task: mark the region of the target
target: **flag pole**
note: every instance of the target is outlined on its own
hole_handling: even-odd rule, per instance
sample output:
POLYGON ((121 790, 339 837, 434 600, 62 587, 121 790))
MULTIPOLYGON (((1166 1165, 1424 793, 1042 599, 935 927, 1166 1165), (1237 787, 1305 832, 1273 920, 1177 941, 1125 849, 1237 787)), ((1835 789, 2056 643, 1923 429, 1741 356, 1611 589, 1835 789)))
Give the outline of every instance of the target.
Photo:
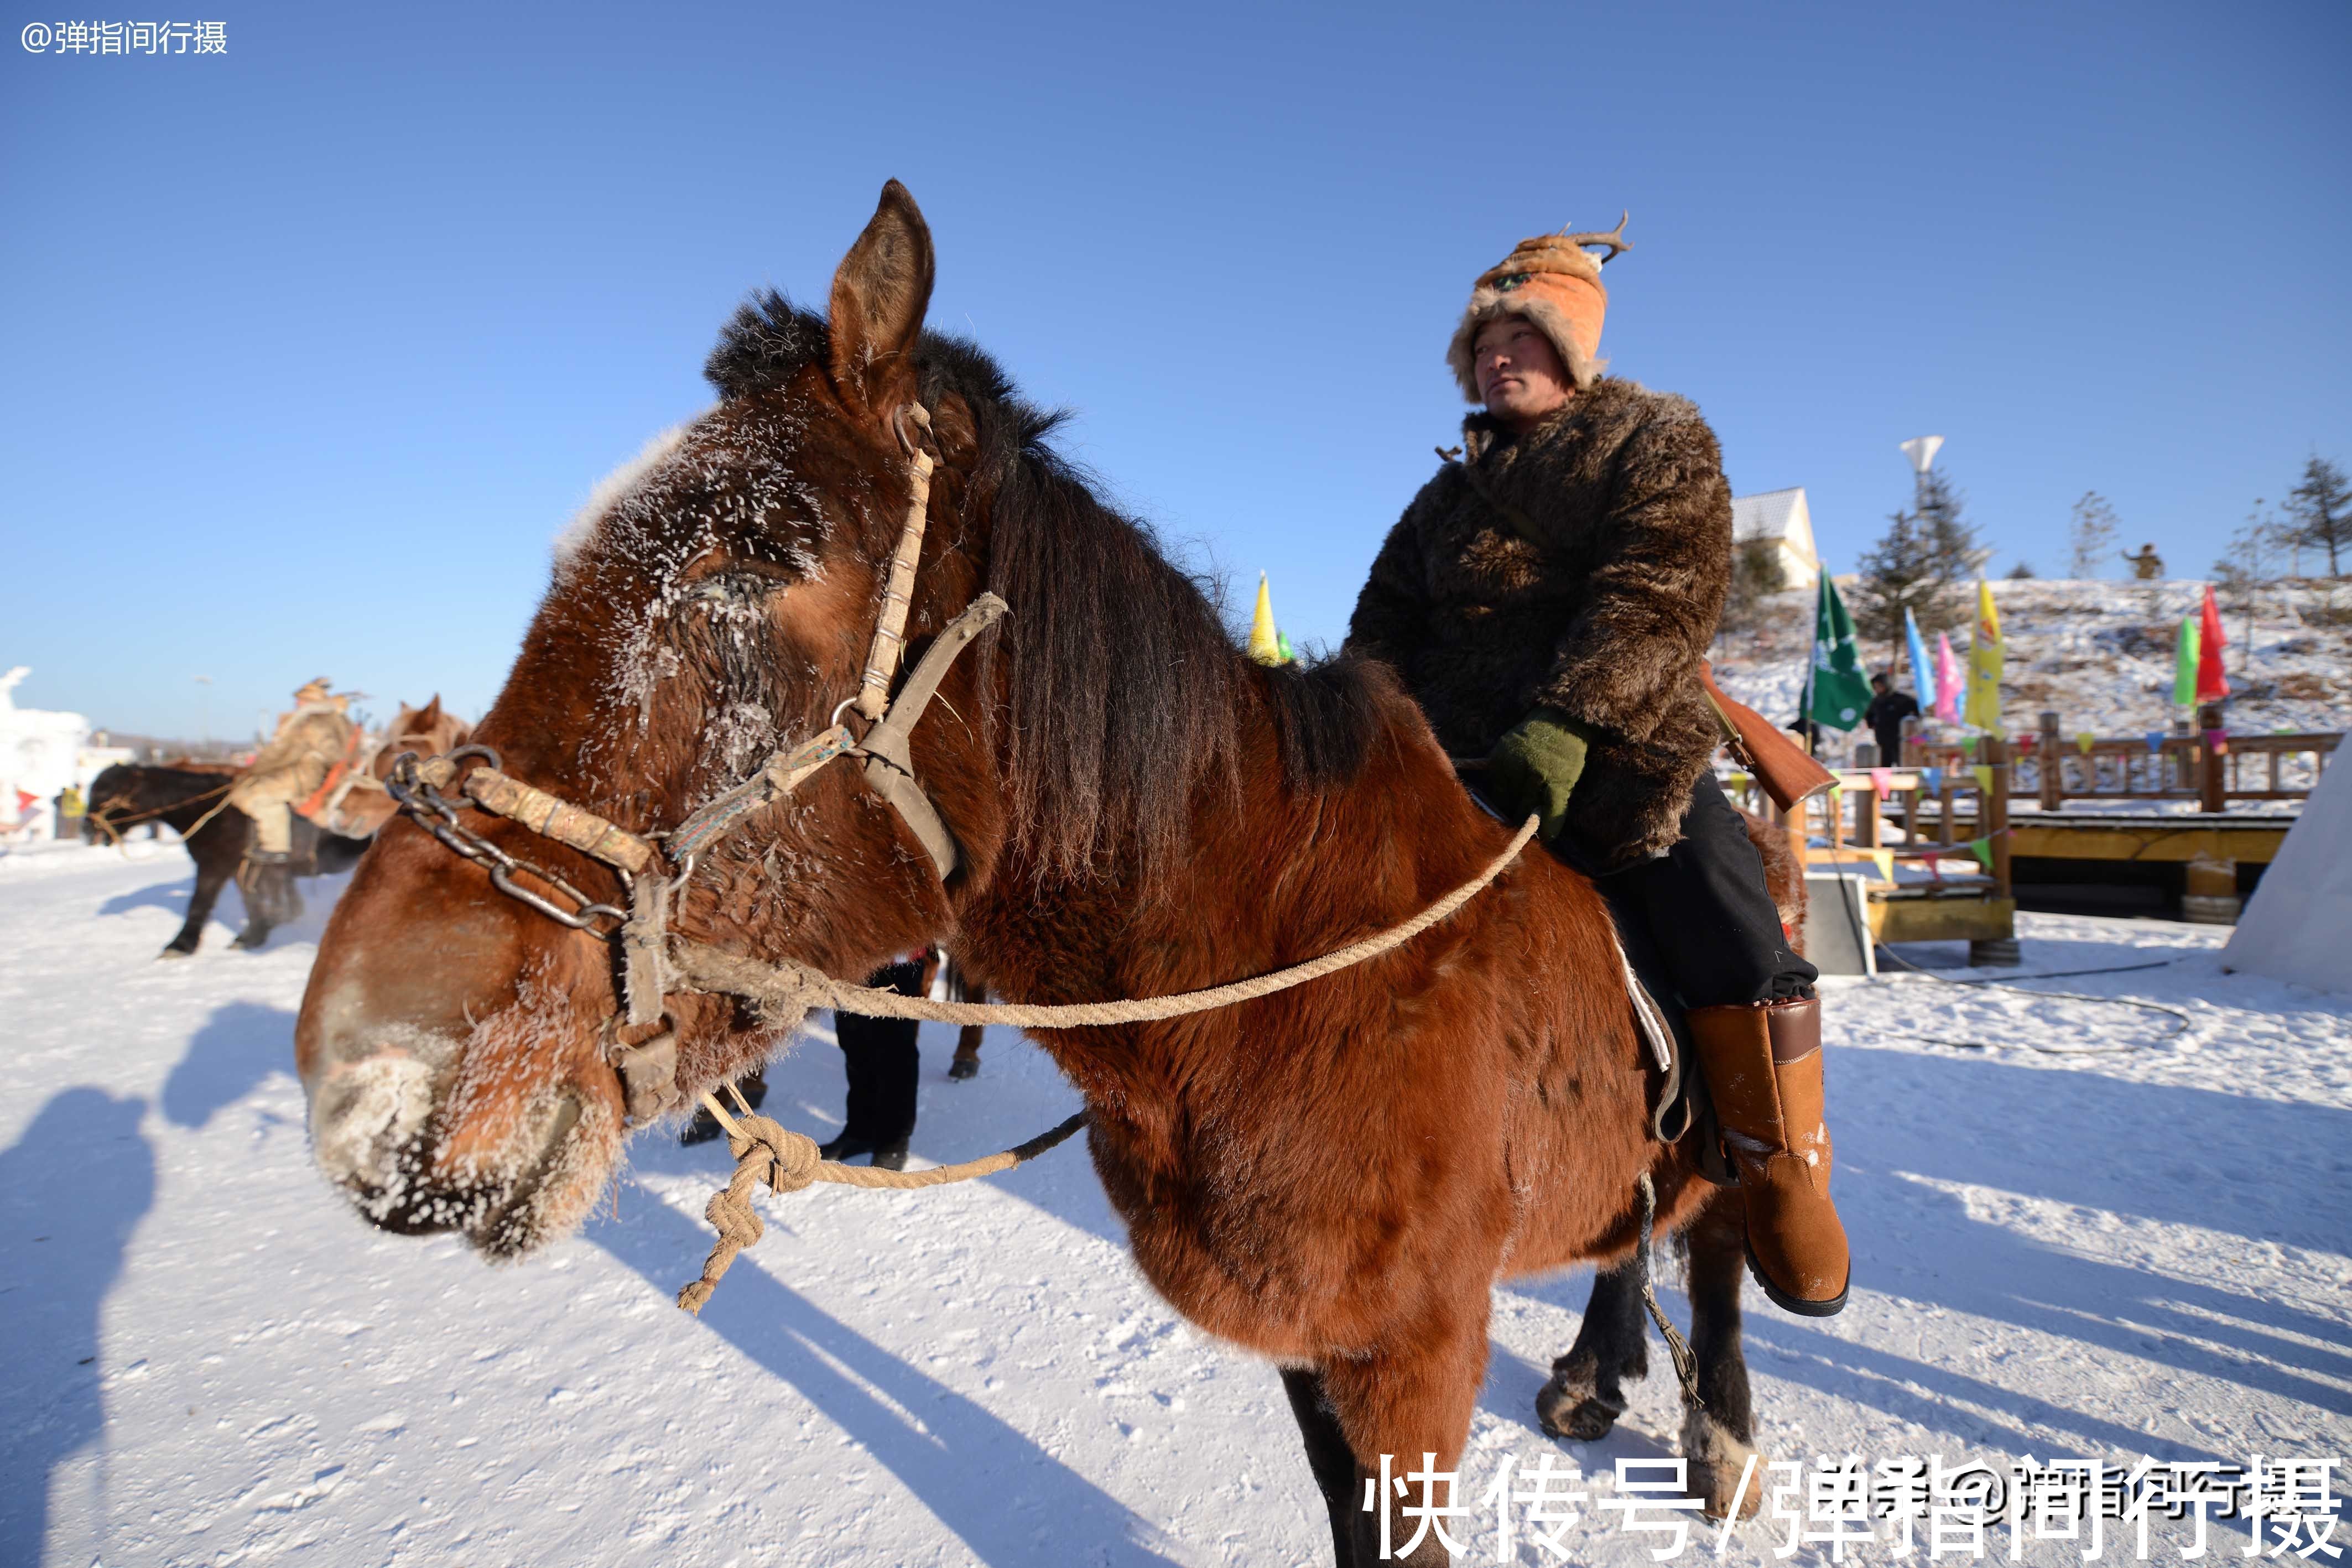
POLYGON ((1822 563, 1817 579, 1816 614, 1807 657, 1805 677, 1801 695, 1800 727, 1808 757, 1814 756, 1815 726, 1812 717, 1812 695, 1818 662, 1827 571, 1826 563, 1822 563))

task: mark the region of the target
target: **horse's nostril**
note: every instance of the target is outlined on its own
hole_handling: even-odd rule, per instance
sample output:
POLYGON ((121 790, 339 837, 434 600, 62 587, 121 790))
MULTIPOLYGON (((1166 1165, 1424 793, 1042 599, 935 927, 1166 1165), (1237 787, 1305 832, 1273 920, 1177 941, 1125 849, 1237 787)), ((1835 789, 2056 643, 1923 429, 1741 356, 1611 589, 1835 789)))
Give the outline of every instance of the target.
POLYGON ((423 1129, 432 1111, 435 1071, 426 1062, 403 1053, 385 1053, 331 1067, 320 1078, 311 1097, 310 1122, 316 1160, 328 1176, 338 1182, 377 1192, 394 1187, 402 1181, 400 1153, 423 1129))

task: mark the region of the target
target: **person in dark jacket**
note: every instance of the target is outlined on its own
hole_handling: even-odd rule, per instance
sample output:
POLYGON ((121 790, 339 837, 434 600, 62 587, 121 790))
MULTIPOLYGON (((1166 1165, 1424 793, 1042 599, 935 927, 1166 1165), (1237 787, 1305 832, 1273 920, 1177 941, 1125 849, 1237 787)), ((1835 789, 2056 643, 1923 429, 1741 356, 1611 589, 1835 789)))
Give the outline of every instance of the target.
POLYGON ((1624 248, 1619 232, 1532 238, 1479 277, 1447 356, 1467 401, 1485 405, 1465 421, 1461 446, 1415 496, 1379 552, 1351 619, 1347 646, 1394 666, 1450 753, 1487 758, 1473 781, 1510 818, 1538 815, 1545 843, 1593 876, 1622 922, 1646 924, 1665 956, 1747 1204, 1749 1260, 1771 1299, 1791 1311, 1822 1316, 1843 1308, 1849 1286, 1848 1245, 1828 1193, 1832 1149, 1824 1122, 1816 971, 1792 950, 1766 888, 1761 861, 1709 767, 1720 734, 1698 676, 1728 585, 1732 557, 1730 497, 1714 434, 1690 402, 1605 375, 1597 350, 1606 303, 1601 264, 1624 248))
MULTIPOLYGON (((919 1074, 919 1023, 912 1019, 874 1018, 835 1009, 836 1040, 845 1055, 848 1084, 843 1133, 820 1147, 822 1157, 842 1163, 870 1153, 873 1166, 903 1171, 916 1123, 919 1074)), ((924 994, 925 956, 917 954, 876 972, 867 985, 913 998, 924 994)))
POLYGON ((1888 674, 1882 673, 1872 675, 1873 698, 1863 716, 1876 739, 1880 766, 1899 766, 1901 762, 1904 720, 1916 716, 1920 710, 1916 700, 1909 695, 1895 688, 1888 674))

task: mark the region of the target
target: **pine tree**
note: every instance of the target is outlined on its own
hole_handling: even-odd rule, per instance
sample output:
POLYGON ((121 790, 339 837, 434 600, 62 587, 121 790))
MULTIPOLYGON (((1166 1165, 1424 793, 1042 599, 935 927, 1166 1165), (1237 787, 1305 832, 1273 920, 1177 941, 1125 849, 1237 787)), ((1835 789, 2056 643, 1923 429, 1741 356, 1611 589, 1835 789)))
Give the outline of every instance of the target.
POLYGON ((1788 583, 1775 540, 1755 540, 1735 547, 1733 570, 1719 625, 1726 631, 1743 632, 1754 630, 1765 610, 1764 600, 1785 591, 1788 583))
POLYGON ((2029 561, 2021 559, 2006 575, 2010 580, 2035 580, 2038 575, 2029 561))
POLYGON ((1916 508, 1890 515, 1888 532, 1858 562, 1859 580, 1853 596, 1853 613, 1859 632, 1867 640, 1895 644, 1904 638, 1904 611, 1909 607, 1925 633, 1949 629, 1965 622, 1968 606, 1957 589, 1980 569, 1989 554, 1978 546, 1975 528, 1962 517, 1962 499, 1941 473, 1931 471, 1922 477, 1916 508))
POLYGON ((2070 530, 2070 576, 2077 580, 2098 578, 2118 531, 2118 518, 2111 505, 2095 491, 2088 491, 2073 505, 2070 530))
POLYGON ((2336 465, 2314 454, 2307 462, 2302 481, 2290 494, 2285 504, 2292 535, 2297 543, 2326 551, 2330 578, 2341 579, 2340 552, 2352 552, 2352 485, 2336 465))
POLYGON ((1932 470, 1921 477, 1917 511, 1933 562, 1946 583, 1960 583, 1980 571, 1991 553, 1979 546, 1975 527, 1963 518, 1963 498, 1942 472, 1932 470))

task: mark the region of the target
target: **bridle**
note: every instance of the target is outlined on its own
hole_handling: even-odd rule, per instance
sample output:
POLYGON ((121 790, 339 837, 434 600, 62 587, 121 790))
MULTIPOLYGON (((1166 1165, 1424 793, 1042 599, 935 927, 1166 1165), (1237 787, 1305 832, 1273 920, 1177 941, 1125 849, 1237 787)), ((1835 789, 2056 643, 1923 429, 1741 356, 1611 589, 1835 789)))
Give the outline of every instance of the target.
POLYGON ((701 855, 754 810, 786 797, 836 758, 861 757, 866 780, 894 809, 922 845, 942 883, 957 870, 961 855, 951 831, 914 774, 908 737, 958 655, 1008 611, 1002 598, 984 591, 938 635, 894 698, 889 693, 906 646, 905 630, 927 517, 934 460, 923 443, 931 421, 919 402, 894 410, 889 423, 908 463, 909 501, 858 691, 834 709, 829 727, 807 740, 772 754, 751 776, 702 806, 672 829, 640 834, 505 773, 496 749, 472 743, 427 760, 402 752, 383 783, 401 810, 450 851, 486 870, 493 888, 566 927, 600 934, 619 946, 623 1005, 603 1028, 604 1053, 621 1079, 631 1122, 639 1125, 679 1104, 675 1030, 667 1026, 666 998, 681 988, 668 961, 667 927, 701 855), (629 907, 597 901, 557 873, 506 851, 466 825, 460 814, 469 807, 506 818, 608 866, 619 878, 629 907), (536 880, 570 903, 570 907, 521 883, 521 875, 536 880), (659 1031, 633 1044, 623 1041, 623 1032, 659 1025, 659 1031), (841 720, 853 707, 866 723, 856 735, 841 720))
MULTIPOLYGON (((957 656, 1008 611, 999 596, 984 591, 938 635, 894 698, 889 693, 900 659, 935 464, 908 423, 929 432, 928 411, 911 402, 893 413, 891 424, 908 460, 910 500, 858 692, 836 706, 826 730, 769 757, 757 771, 666 831, 639 833, 506 774, 494 748, 469 744, 425 762, 403 752, 384 784, 400 809, 456 854, 484 867, 496 889, 569 928, 599 933, 618 946, 622 1005, 602 1028, 603 1054, 619 1075, 631 1124, 638 1126, 683 1102, 677 1082, 677 1032, 667 1024, 666 999, 678 991, 732 995, 771 1016, 797 1016, 826 1004, 879 1016, 1046 1029, 1111 1027, 1182 1016, 1245 1002, 1364 963, 1413 938, 1491 884, 1535 836, 1541 819, 1529 814, 1507 846, 1480 872, 1405 920, 1320 956, 1240 981, 1153 998, 1046 1005, 936 1002, 844 983, 789 959, 769 965, 680 936, 674 944, 667 927, 699 857, 751 812, 786 797, 836 758, 861 757, 864 775, 924 846, 942 883, 961 862, 956 840, 913 771, 908 739, 957 656), (459 814, 469 807, 507 818, 610 867, 621 882, 629 907, 597 902, 555 873, 509 853, 465 825, 459 814), (518 882, 519 873, 536 879, 570 902, 569 908, 518 882), (853 706, 869 723, 861 737, 840 722, 853 706), (624 1031, 649 1031, 632 1042, 624 1031)), ((982 1164, 955 1168, 951 1180, 983 1173, 982 1164)), ((701 1099, 728 1123, 724 1109, 707 1092, 701 1099)))

